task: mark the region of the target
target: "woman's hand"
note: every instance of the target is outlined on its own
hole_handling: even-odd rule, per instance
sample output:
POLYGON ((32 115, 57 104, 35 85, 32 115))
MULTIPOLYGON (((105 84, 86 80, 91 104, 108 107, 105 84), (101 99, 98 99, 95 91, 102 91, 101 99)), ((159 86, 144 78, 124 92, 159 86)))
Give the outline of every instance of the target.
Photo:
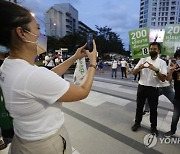
POLYGON ((83 57, 87 56, 85 47, 86 47, 87 44, 85 44, 85 45, 77 49, 76 54, 75 52, 74 56, 76 60, 79 59, 83 58, 83 57))

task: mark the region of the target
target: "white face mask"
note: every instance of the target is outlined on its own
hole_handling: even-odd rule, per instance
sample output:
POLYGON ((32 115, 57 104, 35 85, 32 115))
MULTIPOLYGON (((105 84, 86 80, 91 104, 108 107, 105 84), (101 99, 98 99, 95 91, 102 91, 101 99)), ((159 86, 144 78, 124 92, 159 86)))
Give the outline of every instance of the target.
POLYGON ((39 35, 34 34, 26 30, 25 29, 26 32, 32 35, 37 37, 37 41, 35 42, 30 41, 26 40, 23 41, 30 43, 33 43, 37 45, 37 55, 39 55, 47 51, 47 37, 44 35, 40 33, 39 35))

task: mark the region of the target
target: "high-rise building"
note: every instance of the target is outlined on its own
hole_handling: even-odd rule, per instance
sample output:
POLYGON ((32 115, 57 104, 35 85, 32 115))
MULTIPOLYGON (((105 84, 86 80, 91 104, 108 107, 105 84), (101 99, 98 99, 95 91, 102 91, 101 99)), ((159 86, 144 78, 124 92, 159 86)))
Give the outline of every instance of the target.
POLYGON ((91 33, 94 32, 94 31, 81 21, 78 21, 78 12, 71 4, 67 3, 62 3, 60 4, 56 4, 46 11, 45 16, 45 29, 46 35, 51 36, 55 36, 62 37, 69 34, 76 32, 80 33, 81 34, 91 33))
POLYGON ((140 0, 140 12, 139 23, 139 27, 146 27, 158 29, 163 29, 166 25, 167 24, 173 24, 180 23, 180 0, 140 0))
POLYGON ((55 36, 62 37, 66 35, 71 33, 79 31, 78 30, 78 12, 71 4, 67 3, 63 3, 59 4, 56 4, 46 11, 45 16, 45 29, 46 35, 51 36, 55 36))

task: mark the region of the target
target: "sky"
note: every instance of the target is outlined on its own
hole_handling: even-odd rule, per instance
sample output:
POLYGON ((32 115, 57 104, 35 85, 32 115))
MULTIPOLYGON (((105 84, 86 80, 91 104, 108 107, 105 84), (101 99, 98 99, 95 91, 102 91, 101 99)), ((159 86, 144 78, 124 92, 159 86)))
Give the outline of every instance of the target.
POLYGON ((96 30, 95 25, 99 27, 103 27, 107 26, 107 27, 112 29, 112 32, 114 32, 118 34, 122 40, 123 44, 126 46, 124 46, 128 51, 129 43, 128 31, 138 29, 139 15, 140 0, 17 0, 21 5, 27 8, 33 12, 40 20, 39 21, 42 28, 40 29, 44 29, 44 24, 43 22, 44 18, 44 14, 49 8, 55 4, 64 3, 70 3, 74 8, 78 10, 78 17, 80 21, 81 21, 91 28, 91 29, 96 30))

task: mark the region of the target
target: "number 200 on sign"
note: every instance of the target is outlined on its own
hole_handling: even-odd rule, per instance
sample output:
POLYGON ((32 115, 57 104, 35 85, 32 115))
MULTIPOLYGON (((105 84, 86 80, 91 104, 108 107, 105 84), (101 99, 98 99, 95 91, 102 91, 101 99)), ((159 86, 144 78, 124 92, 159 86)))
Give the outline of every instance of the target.
POLYGON ((180 26, 169 26, 168 29, 167 33, 170 34, 179 34, 180 32, 180 26))
POLYGON ((139 31, 133 32, 131 33, 132 39, 134 39, 138 38, 138 39, 142 37, 146 37, 147 35, 147 31, 145 30, 141 30, 143 31, 139 31))

